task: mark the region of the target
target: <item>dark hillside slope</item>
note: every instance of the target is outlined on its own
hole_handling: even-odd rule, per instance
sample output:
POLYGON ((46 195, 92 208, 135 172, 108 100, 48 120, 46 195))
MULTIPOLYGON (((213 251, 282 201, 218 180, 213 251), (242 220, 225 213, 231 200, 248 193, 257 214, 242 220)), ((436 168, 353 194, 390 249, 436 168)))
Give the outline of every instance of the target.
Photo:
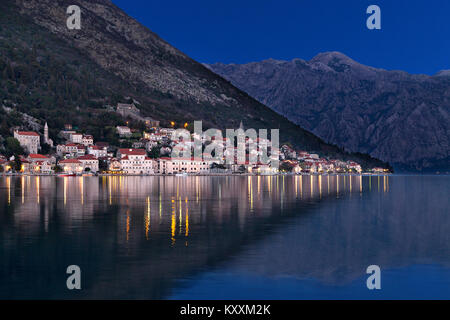
MULTIPOLYGON (((162 120, 163 125, 172 120, 179 124, 203 119, 204 127, 236 128, 242 120, 247 128, 280 128, 281 142, 290 142, 297 147, 335 157, 357 160, 366 166, 383 166, 381 162, 366 156, 345 154, 339 148, 325 143, 311 133, 301 128, 252 98, 225 80, 171 46, 106 0, 81 1, 7 0, 1 2, 0 19, 0 72, 2 76, 0 84, 1 98, 18 109, 39 119, 48 121, 51 128, 61 128, 64 123, 69 122, 89 131, 100 139, 111 137, 111 127, 123 121, 114 114, 106 111, 105 106, 131 97, 140 102, 140 108, 143 115, 162 120), (65 9, 72 4, 78 4, 82 9, 82 30, 67 30, 65 9)), ((7 134, 8 124, 7 120, 5 125, 1 127, 2 135, 7 134)))

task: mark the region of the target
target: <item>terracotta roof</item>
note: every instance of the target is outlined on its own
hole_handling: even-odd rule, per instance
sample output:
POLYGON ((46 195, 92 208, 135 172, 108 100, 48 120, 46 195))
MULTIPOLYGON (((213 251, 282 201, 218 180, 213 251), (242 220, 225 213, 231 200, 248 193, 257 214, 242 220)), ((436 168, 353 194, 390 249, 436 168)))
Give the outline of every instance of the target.
POLYGON ((39 134, 35 132, 27 131, 18 131, 17 133, 20 135, 35 136, 39 137, 39 134))
POLYGON ((67 159, 59 161, 60 164, 68 164, 72 163, 77 164, 81 164, 81 162, 76 159, 67 159))
POLYGON ((36 159, 48 159, 48 157, 44 155, 38 154, 29 154, 29 158, 36 159))
POLYGON ((167 157, 162 157, 158 159, 160 160, 171 161, 210 161, 205 159, 199 158, 193 158, 195 157, 187 158, 183 158, 173 157, 175 158, 167 157))
POLYGON ((120 154, 123 155, 146 155, 146 153, 145 149, 135 149, 132 148, 128 149, 119 149, 120 154))
POLYGON ((97 159, 94 155, 88 154, 89 155, 85 155, 77 158, 79 160, 97 160, 97 159))
POLYGON ((98 143, 97 141, 96 146, 101 147, 108 147, 109 145, 109 143, 101 141, 99 142, 98 143))

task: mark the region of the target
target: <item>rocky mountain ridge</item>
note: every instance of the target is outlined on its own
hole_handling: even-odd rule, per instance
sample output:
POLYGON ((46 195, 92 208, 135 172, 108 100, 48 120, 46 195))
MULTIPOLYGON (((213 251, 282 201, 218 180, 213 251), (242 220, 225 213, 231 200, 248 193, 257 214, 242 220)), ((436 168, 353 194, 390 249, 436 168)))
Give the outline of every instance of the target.
POLYGON ((255 98, 296 123, 316 134, 327 142, 343 146, 346 150, 363 152, 389 162, 401 170, 414 171, 450 171, 450 78, 447 71, 442 71, 433 76, 412 74, 402 71, 390 71, 365 66, 338 52, 325 52, 308 61, 297 59, 290 61, 268 60, 240 65, 219 63, 207 66, 213 71, 223 76, 235 85, 255 98))

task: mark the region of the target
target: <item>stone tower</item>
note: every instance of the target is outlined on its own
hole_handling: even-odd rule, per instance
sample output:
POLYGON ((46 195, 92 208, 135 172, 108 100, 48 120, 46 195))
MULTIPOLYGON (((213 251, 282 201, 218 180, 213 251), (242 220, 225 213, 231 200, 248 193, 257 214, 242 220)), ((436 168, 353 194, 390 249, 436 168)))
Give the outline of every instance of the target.
POLYGON ((44 128, 44 143, 49 144, 48 128, 47 122, 46 121, 44 128))
POLYGON ((53 146, 53 142, 50 138, 49 140, 48 125, 46 121, 44 128, 44 143, 50 145, 52 148, 53 146))

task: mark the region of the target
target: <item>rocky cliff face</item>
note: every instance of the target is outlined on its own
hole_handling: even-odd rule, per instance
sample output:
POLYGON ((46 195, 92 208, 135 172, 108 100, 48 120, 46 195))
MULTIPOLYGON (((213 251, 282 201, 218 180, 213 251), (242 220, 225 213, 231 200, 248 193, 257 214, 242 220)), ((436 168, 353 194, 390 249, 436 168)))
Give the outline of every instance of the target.
POLYGON ((343 146, 348 150, 369 153, 373 156, 389 162, 400 169, 425 171, 450 170, 450 75, 448 71, 442 71, 434 76, 414 75, 399 71, 388 71, 364 66, 337 52, 320 53, 309 61, 298 59, 287 61, 270 60, 242 65, 217 63, 208 67, 257 99, 291 120, 316 134, 328 142, 343 146))
POLYGON ((62 0, 15 0, 22 14, 28 15, 38 24, 46 28, 56 35, 70 42, 75 46, 82 49, 102 67, 132 82, 144 82, 149 86, 163 93, 168 93, 184 99, 190 99, 200 102, 219 103, 230 102, 224 97, 213 93, 214 83, 209 83, 204 79, 206 71, 199 68, 197 63, 161 39, 156 35, 120 10, 109 0, 70 1, 62 0), (69 5, 78 5, 81 9, 81 30, 69 30, 66 25, 67 15, 66 10, 69 5))

